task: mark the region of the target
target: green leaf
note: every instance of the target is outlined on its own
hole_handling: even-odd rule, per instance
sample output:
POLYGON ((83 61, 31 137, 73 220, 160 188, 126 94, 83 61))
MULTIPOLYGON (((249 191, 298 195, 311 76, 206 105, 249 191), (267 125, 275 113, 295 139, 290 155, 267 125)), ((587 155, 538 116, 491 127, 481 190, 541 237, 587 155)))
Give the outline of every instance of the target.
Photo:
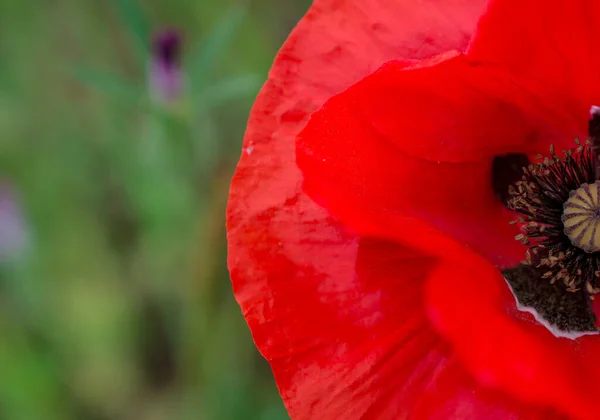
POLYGON ((254 96, 260 87, 261 79, 256 75, 251 74, 242 76, 235 77, 218 82, 214 85, 209 87, 202 93, 201 98, 208 108, 215 107, 220 105, 230 100, 248 96, 254 96))
POLYGON ((209 74, 212 67, 225 51, 226 52, 246 14, 246 8, 239 5, 235 5, 230 8, 218 22, 210 33, 203 41, 200 48, 194 55, 190 69, 190 75, 195 85, 195 97, 209 83, 209 74))
POLYGON ((74 67, 70 69, 70 73, 81 82, 90 87, 117 99, 123 100, 130 103, 140 104, 144 94, 138 87, 118 78, 118 77, 92 69, 80 67, 74 67))
POLYGON ((114 0, 115 7, 121 19, 122 20, 134 41, 137 52, 141 61, 144 62, 147 60, 149 53, 149 40, 150 34, 149 25, 140 7, 136 0, 114 0))

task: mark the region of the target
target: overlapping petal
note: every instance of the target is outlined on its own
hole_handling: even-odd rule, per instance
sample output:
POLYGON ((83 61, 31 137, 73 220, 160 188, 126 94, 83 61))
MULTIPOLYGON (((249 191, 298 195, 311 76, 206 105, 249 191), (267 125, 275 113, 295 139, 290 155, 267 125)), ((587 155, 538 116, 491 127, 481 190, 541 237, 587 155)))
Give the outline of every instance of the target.
POLYGON ((494 391, 483 387, 466 372, 461 362, 454 358, 448 362, 443 372, 432 385, 425 390, 413 412, 413 418, 427 420, 470 419, 539 420, 552 420, 565 419, 564 416, 552 410, 541 410, 537 407, 531 406, 515 401, 506 398, 494 391))
MULTIPOLYGON (((507 225, 512 217, 497 199, 491 187, 491 163, 494 155, 510 152, 529 152, 528 140, 536 130, 536 124, 517 107, 498 96, 486 95, 485 91, 506 92, 511 88, 509 82, 504 84, 472 67, 462 56, 455 56, 435 65, 407 69, 403 63, 391 62, 329 101, 315 114, 298 139, 297 162, 304 173, 305 188, 311 197, 329 209, 360 234, 387 237, 397 234, 383 224, 380 231, 369 230, 365 226, 383 218, 388 225, 399 223, 405 236, 423 236, 410 219, 424 220, 461 242, 466 244, 500 266, 514 265, 523 259, 524 250, 513 238, 519 232, 507 225), (455 95, 440 90, 444 82, 455 95), (382 111, 387 107, 399 112, 382 111)), ((519 100, 519 92, 515 91, 514 96, 519 100)))
POLYGON ((489 263, 474 263, 470 270, 465 270, 468 253, 448 239, 450 235, 495 263, 502 264, 490 251, 498 249, 508 262, 513 250, 506 240, 510 234, 499 203, 494 204, 489 181, 491 155, 502 152, 530 153, 532 148, 542 153, 551 142, 562 145, 583 134, 589 105, 596 101, 597 74, 586 69, 577 81, 578 71, 560 60, 585 56, 587 42, 576 45, 574 53, 568 50, 567 32, 559 19, 563 10, 569 23, 577 23, 566 1, 546 6, 543 15, 547 31, 534 24, 539 4, 527 1, 513 28, 508 22, 514 22, 519 5, 503 8, 503 1, 495 1, 482 25, 467 58, 444 58, 418 68, 389 65, 329 101, 314 117, 299 138, 298 163, 305 173, 305 191, 359 233, 392 239, 444 261, 460 261, 461 267, 440 263, 427 281, 429 315, 443 335, 451 340, 461 359, 483 384, 505 390, 521 400, 542 405, 553 405, 576 418, 593 419, 599 408, 592 400, 599 389, 600 370, 589 367, 599 344, 595 337, 584 337, 575 341, 555 338, 542 327, 515 314, 515 304, 498 272, 489 263), (559 42, 549 44, 553 54, 534 52, 536 44, 509 34, 532 35, 532 27, 535 35, 563 36, 559 42), (554 34, 550 23, 561 27, 554 34), (510 43, 502 37, 508 30, 510 43), (503 68, 502 56, 508 57, 503 68))
POLYGON ((494 0, 481 20, 468 52, 471 59, 489 67, 500 67, 508 71, 540 99, 540 106, 550 109, 554 114, 570 119, 570 130, 572 134, 585 134, 589 105, 600 103, 600 56, 597 51, 600 40, 600 27, 597 23, 600 16, 600 3, 593 0, 558 0, 544 3, 534 0, 494 0))
MULTIPOLYGON (((395 234, 402 225, 414 243, 410 246, 369 239, 347 230, 303 193, 300 173, 295 165, 294 139, 312 113, 329 99, 390 59, 404 58, 403 66, 449 49, 464 49, 481 8, 481 1, 409 1, 397 0, 359 1, 317 0, 281 51, 252 112, 238 169, 233 180, 228 211, 229 264, 236 296, 261 352, 270 361, 287 408, 294 419, 325 418, 364 419, 429 418, 475 418, 550 418, 549 411, 513 400, 503 393, 483 388, 468 375, 449 347, 432 329, 427 313, 425 280, 439 271, 443 253, 461 255, 465 248, 452 238, 459 226, 448 221, 447 214, 413 188, 402 192, 405 201, 411 197, 426 201, 425 211, 418 217, 432 217, 446 234, 417 218, 392 218, 388 230, 395 234), (440 249, 430 253, 432 240, 440 249)), ((398 127, 386 125, 388 113, 368 128, 379 139, 372 144, 394 153, 382 157, 380 176, 386 175, 384 166, 404 166, 406 175, 424 169, 430 173, 424 180, 448 186, 459 177, 474 181, 466 185, 463 198, 482 191, 490 163, 475 161, 480 149, 474 142, 466 149, 455 149, 455 161, 469 160, 467 164, 437 163, 433 153, 427 167, 421 166, 423 146, 398 152, 398 145, 380 140, 398 127)), ((488 244, 502 251, 496 262, 503 265, 516 258, 515 248, 493 224, 491 219, 508 217, 487 195, 474 210, 447 195, 444 202, 453 217, 464 211, 489 235, 488 244)), ((382 237, 381 223, 398 214, 393 200, 378 202, 381 219, 365 219, 364 232, 382 237)), ((463 240, 474 245, 482 232, 471 228, 463 240)), ((395 191, 386 183, 375 186, 378 193, 395 191)), ((334 188, 334 179, 324 171, 325 187, 334 188)), ((318 201, 329 205, 326 193, 318 201)), ((368 202, 355 202, 357 208, 368 202)))
POLYGON ((452 342, 453 348, 461 361, 475 376, 479 383, 508 392, 524 401, 555 407, 577 419, 595 419, 600 408, 597 396, 600 391, 600 368, 594 362, 600 348, 597 336, 587 336, 574 340, 554 337, 547 329, 521 313, 516 314, 514 301, 501 276, 488 262, 480 258, 466 254, 461 261, 454 262, 432 272, 427 281, 426 303, 430 318, 441 333, 452 342))

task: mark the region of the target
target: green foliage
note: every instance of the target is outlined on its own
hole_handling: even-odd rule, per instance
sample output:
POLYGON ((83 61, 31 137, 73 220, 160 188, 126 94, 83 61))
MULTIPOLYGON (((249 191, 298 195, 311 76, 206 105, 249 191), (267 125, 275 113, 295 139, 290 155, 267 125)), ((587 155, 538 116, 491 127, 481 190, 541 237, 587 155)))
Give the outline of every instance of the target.
POLYGON ((0 261, 0 418, 11 420, 133 420, 242 419, 277 420, 287 418, 268 367, 254 347, 249 332, 232 295, 226 267, 224 216, 229 181, 238 157, 248 111, 276 51, 291 27, 269 25, 274 15, 289 23, 289 14, 299 17, 309 3, 266 0, 251 8, 239 2, 168 0, 93 2, 62 0, 32 5, 27 1, 7 0, 0 3, 0 14, 7 18, 0 29, 0 47, 5 58, 0 65, 0 182, 9 181, 16 191, 27 222, 27 245, 17 257, 0 261), (157 28, 179 27, 184 34, 183 68, 186 80, 181 97, 173 101, 156 100, 149 88, 150 36, 157 28))
POLYGON ((139 57, 144 58, 146 57, 149 51, 149 41, 150 35, 149 24, 146 19, 136 0, 114 0, 115 8, 124 25, 134 42, 139 57))
POLYGON ((246 9, 239 4, 235 4, 220 18, 214 27, 199 45, 192 57, 190 65, 190 71, 195 83, 196 93, 200 93, 203 87, 209 83, 210 79, 210 72, 218 59, 227 51, 246 15, 246 9))

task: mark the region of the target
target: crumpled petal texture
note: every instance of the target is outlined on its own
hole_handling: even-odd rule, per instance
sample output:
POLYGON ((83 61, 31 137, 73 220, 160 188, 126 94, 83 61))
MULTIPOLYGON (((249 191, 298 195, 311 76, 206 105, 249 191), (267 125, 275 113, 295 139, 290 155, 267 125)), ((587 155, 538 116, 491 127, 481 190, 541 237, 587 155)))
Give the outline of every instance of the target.
MULTIPOLYGON (((388 228, 396 218, 401 225, 408 218, 417 218, 429 222, 454 238, 467 244, 493 262, 501 266, 513 266, 523 259, 525 250, 513 239, 518 230, 507 225, 513 217, 496 198, 491 187, 491 167, 493 155, 515 150, 526 152, 526 141, 535 130, 516 107, 483 92, 490 91, 507 91, 505 87, 468 64, 459 54, 432 66, 409 68, 404 63, 393 61, 330 100, 316 113, 299 137, 297 153, 298 166, 305 172, 304 186, 313 199, 329 209, 360 234, 382 237, 398 233, 388 228), (454 84, 455 97, 448 94, 436 102, 440 77, 446 85, 454 84), (363 225, 386 218, 379 231, 368 230, 363 225), (424 143, 431 143, 427 157, 419 156, 417 148, 424 143), (394 108, 402 118, 388 112, 373 112, 373 108, 379 109, 394 108), (422 97, 432 99, 429 103, 420 103, 422 97), (430 154, 447 158, 442 162, 430 154)), ((402 236, 423 236, 412 221, 402 228, 402 236)))
MULTIPOLYGON (((545 151, 552 142, 560 148, 572 144, 573 137, 585 134, 589 105, 597 99, 600 82, 593 66, 580 71, 568 65, 592 53, 589 42, 573 43, 573 35, 561 21, 562 12, 570 24, 578 23, 573 11, 584 12, 587 1, 547 3, 538 17, 539 3, 496 0, 491 6, 466 56, 441 56, 413 67, 391 63, 328 101, 313 117, 299 137, 297 161, 304 174, 305 191, 357 233, 394 240, 411 249, 436 258, 435 269, 426 274, 427 291, 425 301, 429 316, 438 331, 451 342, 458 358, 483 385, 506 391, 523 401, 557 408, 575 418, 594 419, 600 408, 594 398, 600 390, 600 372, 592 358, 600 345, 597 337, 589 336, 573 341, 556 338, 530 318, 516 312, 514 300, 496 269, 459 247, 462 242, 500 267, 515 256, 508 241, 512 235, 499 203, 494 201, 489 183, 491 157, 501 152, 528 153, 545 151), (558 34, 560 41, 541 48, 555 48, 548 56, 535 50, 537 39, 546 34, 540 28, 546 28, 551 39, 558 34), (512 27, 516 9, 524 12, 512 27), (504 42, 505 31, 515 48, 504 42), (594 86, 586 89, 578 77, 594 86), (451 244, 447 236, 455 238, 459 243, 451 244), (446 166, 456 164, 450 171, 446 166)), ((600 14, 590 5, 588 13, 600 14)))
POLYGON ((600 408, 598 400, 600 369, 594 362, 600 346, 597 336, 587 336, 574 340, 556 338, 545 328, 523 314, 515 311, 514 299, 506 287, 500 274, 485 260, 466 256, 462 261, 450 263, 446 266, 431 273, 427 281, 426 304, 430 318, 440 333, 451 341, 457 356, 482 384, 507 391, 526 401, 555 407, 577 419, 595 419, 600 408))
POLYGON ((468 54, 472 60, 491 66, 497 66, 507 70, 517 79, 540 98, 539 106, 547 109, 552 115, 570 123, 571 133, 584 134, 590 105, 600 103, 600 73, 596 70, 600 65, 600 56, 597 52, 600 35, 600 27, 597 23, 600 16, 600 3, 593 0, 558 0, 542 4, 535 0, 498 0, 490 2, 490 7, 479 23, 477 32, 471 43, 468 54))
MULTIPOLYGON (((232 185, 227 217, 229 263, 234 291, 259 349, 272 366, 282 396, 292 419, 409 419, 482 418, 491 419, 560 418, 555 411, 530 405, 482 386, 468 374, 451 347, 432 328, 427 302, 432 298, 425 286, 427 278, 441 270, 439 255, 431 255, 429 243, 432 238, 458 256, 465 249, 449 236, 413 217, 410 231, 417 234, 412 246, 391 242, 380 235, 381 226, 374 222, 365 227, 365 236, 344 228, 328 212, 314 203, 302 190, 302 177, 296 165, 294 140, 311 115, 330 97, 339 93, 390 59, 402 59, 401 66, 418 65, 418 60, 449 50, 464 51, 483 7, 483 1, 440 0, 317 0, 282 48, 252 111, 241 157, 232 185), (384 239, 368 239, 372 234, 384 239)), ((480 192, 487 163, 473 162, 478 151, 476 143, 467 154, 472 163, 462 169, 463 175, 478 178, 468 189, 480 192)), ((472 217, 485 219, 484 208, 504 218, 504 211, 484 200, 472 217)), ((417 165, 419 149, 402 151, 405 165, 417 165)), ((395 128, 383 117, 376 128, 379 135, 395 128)), ((514 258, 514 243, 503 256, 514 258)), ((429 164, 437 165, 434 154, 429 164)), ((450 327, 438 324, 440 331, 450 327)))
MULTIPOLYGON (((465 243, 489 259, 500 263, 500 243, 506 243, 504 258, 508 258, 513 250, 518 249, 501 204, 492 194, 490 174, 491 153, 477 162, 448 163, 408 157, 396 144, 404 144, 405 131, 390 132, 389 137, 380 134, 364 111, 372 102, 386 102, 387 97, 373 96, 373 90, 364 87, 380 83, 395 83, 409 73, 422 71, 391 63, 327 102, 312 118, 299 137, 297 162, 305 175, 305 191, 360 234, 392 239, 435 258, 435 269, 420 276, 430 292, 424 302, 438 330, 450 339, 462 360, 483 384, 512 392, 525 400, 548 406, 555 404, 564 411, 581 418, 588 418, 593 412, 589 394, 579 391, 578 383, 587 383, 586 389, 597 389, 593 382, 596 372, 583 369, 566 344, 559 343, 543 328, 522 327, 521 316, 513 322, 508 315, 515 312, 515 303, 498 271, 485 261, 481 269, 469 271, 460 268, 456 262, 475 267, 482 266, 460 242, 465 243), (453 241, 423 224, 425 220, 459 242, 453 241)), ((456 123, 446 135, 456 139, 469 138, 472 130, 488 138, 485 129, 495 130, 498 123, 511 120, 518 109, 500 106, 493 107, 494 97, 487 100, 490 111, 488 117, 483 111, 478 114, 480 126, 456 123)), ((415 107, 404 115, 410 121, 424 121, 423 112, 435 122, 439 116, 431 110, 415 107)), ((460 122, 465 116, 459 113, 477 108, 477 102, 465 108, 458 103, 440 111, 456 115, 449 120, 460 122)), ((512 126, 515 138, 526 139, 532 123, 512 126)), ((427 69, 423 75, 422 90, 430 86, 427 69)), ((463 88, 467 98, 475 77, 463 88)), ((515 265, 524 256, 524 249, 516 253, 515 265)), ((394 96, 394 90, 382 88, 381 92, 394 96)), ((387 293, 404 292, 399 285, 387 293)), ((523 146, 516 143, 514 151, 521 152, 523 146)), ((411 96, 398 101, 411 101, 411 96)))

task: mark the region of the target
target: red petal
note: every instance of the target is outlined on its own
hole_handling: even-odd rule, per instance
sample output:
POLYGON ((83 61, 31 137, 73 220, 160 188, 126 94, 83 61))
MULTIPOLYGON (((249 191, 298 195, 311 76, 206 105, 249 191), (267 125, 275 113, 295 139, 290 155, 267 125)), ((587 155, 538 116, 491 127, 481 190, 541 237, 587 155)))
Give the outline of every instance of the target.
POLYGON ((555 121, 525 89, 519 88, 509 75, 495 69, 472 65, 463 55, 447 53, 423 62, 409 69, 395 62, 388 63, 343 94, 345 101, 352 104, 382 136, 408 154, 430 160, 450 162, 462 162, 517 151, 529 151, 536 150, 539 133, 543 133, 544 144, 548 144, 548 136, 563 137, 563 126, 556 126, 555 121))
MULTIPOLYGON (((394 122, 382 129, 384 120, 373 121, 373 116, 364 110, 377 102, 393 103, 384 96, 386 89, 381 88, 375 97, 367 96, 365 86, 376 86, 383 74, 383 80, 400 84, 405 73, 413 72, 410 83, 418 83, 425 96, 434 97, 427 89, 439 74, 428 68, 421 80, 414 75, 421 70, 402 70, 402 66, 392 63, 330 100, 317 112, 299 137, 297 160, 305 175, 305 191, 360 234, 395 239, 428 255, 436 255, 445 262, 435 265, 434 275, 428 280, 428 297, 430 317, 456 348, 461 359, 477 377, 480 383, 507 391, 523 400, 544 406, 552 405, 577 418, 591 419, 600 406, 590 402, 591 396, 600 390, 594 379, 599 377, 600 368, 582 369, 593 361, 588 358, 600 343, 585 337, 575 342, 556 339, 543 327, 515 315, 516 309, 514 300, 501 276, 491 265, 450 238, 455 237, 497 264, 513 262, 524 252, 516 248, 502 208, 493 196, 489 182, 490 161, 487 149, 470 148, 473 156, 480 155, 482 160, 462 163, 431 162, 409 156, 403 149, 406 141, 402 132, 393 132, 394 122), (579 392, 583 383, 587 392, 579 392), (429 224, 448 234, 443 235, 429 224)), ((508 121, 519 112, 505 106, 494 109, 494 95, 473 124, 477 135, 485 133, 484 128, 495 129, 498 121, 508 121)), ((465 87, 467 103, 451 103, 444 109, 451 114, 477 109, 468 88, 477 85, 477 78, 443 73, 447 80, 471 80, 465 87)), ((410 133, 416 141, 425 118, 420 114, 425 108, 417 106, 413 112, 405 105, 415 97, 397 97, 396 101, 405 112, 402 119, 417 123, 410 133)), ((544 120, 522 118, 514 127, 514 139, 524 140, 529 131, 544 120)), ((462 138, 476 139, 468 124, 460 124, 445 135, 457 142, 462 138)), ((460 148, 444 153, 466 159, 460 148)), ((489 145, 491 149, 505 146, 499 140, 489 145)), ((454 117, 446 120, 467 121, 459 114, 454 117)), ((435 113, 429 116, 433 122, 439 120, 435 113)), ((466 142, 467 149, 477 143, 466 142)), ((536 115, 535 109, 527 115, 536 115)))
MULTIPOLYGON (((369 228, 373 221, 381 218, 404 227, 407 217, 425 220, 500 265, 513 265, 524 258, 524 250, 513 238, 519 232, 507 225, 512 217, 495 197, 491 185, 491 164, 494 153, 527 151, 526 141, 533 128, 516 109, 504 101, 484 95, 490 78, 465 63, 463 57, 456 57, 437 66, 404 71, 401 63, 392 62, 329 101, 316 113, 299 137, 297 156, 298 163, 305 175, 305 189, 315 200, 329 209, 360 234, 388 237, 396 235, 386 226, 374 231, 369 228), (412 157, 424 143, 430 147, 421 151, 431 157, 465 160, 480 156, 478 161, 455 163, 432 161, 412 157), (438 82, 442 78, 456 92, 456 96, 443 96, 438 82), (429 99, 428 104, 423 103, 422 97, 429 99), (379 116, 373 109, 383 110, 379 116), (514 117, 516 123, 506 125, 514 117), (387 107, 393 111, 383 111, 387 107)), ((412 222, 408 228, 411 235, 421 235, 412 222)), ((492 82, 493 90, 503 89, 492 82)))
MULTIPOLYGON (((425 386, 431 382, 444 363, 446 349, 428 325, 422 302, 422 286, 425 274, 431 266, 427 259, 411 251, 392 244, 362 240, 356 244, 354 259, 341 260, 335 273, 331 273, 331 267, 320 267, 320 272, 305 272, 301 281, 279 291, 278 316, 266 333, 280 344, 277 354, 270 359, 292 417, 296 419, 330 418, 357 419, 393 419, 405 416, 411 409, 425 386), (279 338, 277 332, 279 325, 295 325, 296 334, 290 338, 283 330, 279 338)), ((336 258, 328 258, 327 264, 332 264, 336 258)))
POLYGON ((536 0, 492 0, 488 12, 480 22, 468 55, 474 60, 509 70, 522 86, 535 93, 545 100, 539 104, 564 119, 563 124, 570 125, 570 135, 585 135, 589 106, 600 103, 600 56, 597 51, 600 40, 600 2, 593 0, 560 0, 540 3, 536 0))
MULTIPOLYGON (((433 375, 444 371, 447 348, 439 342, 425 322, 420 298, 422 291, 414 287, 420 275, 416 265, 406 259, 420 254, 386 244, 369 242, 345 232, 324 211, 305 196, 300 187, 301 176, 295 165, 293 140, 310 114, 330 96, 339 92, 387 60, 400 57, 418 58, 465 46, 482 2, 458 0, 416 2, 397 0, 359 1, 317 0, 282 49, 252 112, 244 144, 244 151, 232 184, 228 214, 229 264, 235 292, 259 349, 271 363, 286 405, 295 419, 311 418, 312 413, 321 418, 393 419, 409 412, 423 387, 436 383, 433 375)), ((499 397, 495 404, 510 403, 499 397)))
POLYGON ((517 315, 514 300, 499 273, 478 256, 465 254, 462 260, 437 268, 428 279, 427 303, 430 316, 439 331, 450 340, 460 359, 477 378, 479 382, 491 387, 504 390, 524 400, 543 405, 552 405, 578 419, 596 419, 600 404, 596 397, 600 391, 600 368, 596 362, 600 344, 596 337, 589 336, 574 340, 555 338, 545 327, 517 315))
POLYGON ((417 406, 414 411, 415 419, 432 420, 464 419, 533 420, 551 420, 566 419, 563 415, 551 410, 542 410, 528 406, 507 398, 497 392, 484 388, 473 380, 472 376, 466 372, 463 366, 456 358, 452 358, 434 382, 423 393, 417 406))

